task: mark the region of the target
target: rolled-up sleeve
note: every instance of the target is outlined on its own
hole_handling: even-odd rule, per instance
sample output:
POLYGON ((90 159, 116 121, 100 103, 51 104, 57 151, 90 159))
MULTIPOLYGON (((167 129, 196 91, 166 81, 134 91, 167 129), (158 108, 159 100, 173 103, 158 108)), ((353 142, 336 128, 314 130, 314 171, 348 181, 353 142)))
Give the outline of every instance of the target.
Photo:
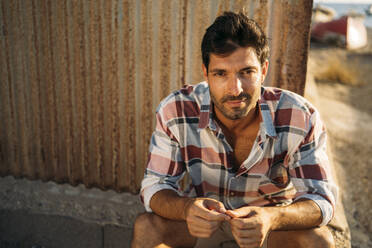
POLYGON ((150 200, 155 193, 161 190, 167 189, 175 191, 180 194, 179 187, 179 182, 182 178, 185 171, 185 166, 181 154, 181 150, 178 141, 167 126, 162 117, 161 112, 156 112, 156 127, 154 132, 153 132, 150 144, 148 161, 144 177, 141 184, 140 195, 147 212, 152 212, 150 205, 150 200))
POLYGON ((329 162, 326 150, 326 140, 327 138, 325 129, 318 112, 314 111, 309 119, 309 130, 306 136, 299 146, 297 150, 291 158, 291 162, 289 166, 292 182, 297 191, 295 201, 304 198, 312 200, 319 206, 323 218, 320 226, 328 224, 333 216, 338 192, 338 188, 333 179, 329 162))

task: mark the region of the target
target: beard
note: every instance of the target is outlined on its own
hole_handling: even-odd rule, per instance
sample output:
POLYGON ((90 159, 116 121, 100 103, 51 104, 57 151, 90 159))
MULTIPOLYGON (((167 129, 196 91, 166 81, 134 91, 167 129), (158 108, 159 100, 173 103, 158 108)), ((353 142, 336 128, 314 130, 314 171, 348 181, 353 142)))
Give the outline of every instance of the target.
POLYGON ((248 94, 243 92, 238 96, 227 95, 223 96, 219 101, 210 91, 210 95, 213 102, 215 106, 227 119, 234 120, 240 119, 248 115, 251 106, 252 100, 252 96, 248 94), (224 105, 225 102, 229 101, 233 101, 235 100, 244 101, 246 106, 242 107, 237 107, 229 108, 224 105))

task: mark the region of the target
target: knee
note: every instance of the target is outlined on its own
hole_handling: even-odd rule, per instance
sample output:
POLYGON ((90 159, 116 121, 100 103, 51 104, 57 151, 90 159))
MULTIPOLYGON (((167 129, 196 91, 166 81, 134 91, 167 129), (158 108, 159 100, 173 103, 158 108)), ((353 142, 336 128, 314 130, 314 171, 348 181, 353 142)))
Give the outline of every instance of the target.
POLYGON ((157 238, 153 235, 149 234, 153 228, 149 228, 152 224, 152 214, 148 213, 142 213, 137 216, 134 223, 132 240, 131 242, 131 246, 132 248, 147 247, 151 247, 148 245, 152 245, 152 240, 157 238))
POLYGON ((325 226, 324 226, 320 228, 313 229, 313 231, 311 239, 317 240, 317 242, 316 243, 320 245, 316 247, 334 248, 335 246, 335 244, 333 236, 330 230, 325 226))
POLYGON ((301 231, 299 236, 297 240, 300 245, 299 247, 306 247, 333 248, 335 247, 334 242, 333 236, 330 230, 325 226, 322 226, 324 227, 309 229, 311 230, 305 230, 301 231))
POLYGON ((297 248, 302 247, 311 248, 309 247, 320 248, 334 248, 335 246, 333 236, 331 232, 328 227, 323 227, 310 229, 306 230, 288 231, 282 231, 272 232, 269 237, 269 248, 274 248, 278 247, 278 248, 282 247, 283 242, 284 243, 288 244, 288 247, 293 247, 297 248))
POLYGON ((134 235, 139 235, 143 236, 141 235, 149 232, 147 231, 154 229, 152 228, 148 228, 150 227, 154 224, 153 215, 155 214, 147 213, 142 213, 137 216, 134 223, 134 235))
POLYGON ((159 241, 163 239, 164 234, 163 221, 161 217, 156 215, 152 213, 142 213, 137 216, 135 220, 134 227, 133 239, 139 238, 143 240, 147 238, 159 241))

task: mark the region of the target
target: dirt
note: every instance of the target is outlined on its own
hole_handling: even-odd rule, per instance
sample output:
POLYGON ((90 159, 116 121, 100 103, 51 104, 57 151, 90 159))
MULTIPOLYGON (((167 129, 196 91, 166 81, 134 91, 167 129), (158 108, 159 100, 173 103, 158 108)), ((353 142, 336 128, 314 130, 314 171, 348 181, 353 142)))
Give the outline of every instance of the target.
POLYGON ((309 81, 312 80, 336 59, 343 66, 343 70, 348 70, 358 84, 342 83, 325 79, 316 81, 312 91, 317 91, 317 98, 315 104, 318 108, 327 127, 330 147, 333 155, 333 161, 340 187, 346 216, 351 232, 351 242, 353 248, 363 248, 372 247, 372 175, 371 171, 372 167, 372 77, 371 73, 372 67, 372 33, 369 29, 369 46, 356 51, 348 51, 344 49, 311 44, 308 66, 309 81))

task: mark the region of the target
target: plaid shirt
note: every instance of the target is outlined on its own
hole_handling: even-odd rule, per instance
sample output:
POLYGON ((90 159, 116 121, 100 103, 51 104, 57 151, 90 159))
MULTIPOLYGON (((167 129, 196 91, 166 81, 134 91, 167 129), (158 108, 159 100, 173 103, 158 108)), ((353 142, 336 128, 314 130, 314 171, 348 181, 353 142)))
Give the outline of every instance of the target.
POLYGON ((301 198, 307 198, 312 200, 320 207, 323 218, 321 225, 327 224, 333 216, 335 201, 337 197, 337 187, 332 180, 326 152, 326 133, 318 113, 313 106, 302 97, 294 93, 276 88, 262 87, 259 105, 262 119, 257 137, 248 156, 238 170, 234 170, 233 150, 214 118, 213 105, 210 98, 209 89, 207 82, 203 82, 196 85, 189 85, 171 94, 160 103, 156 113, 156 127, 151 140, 149 158, 141 189, 141 197, 147 211, 152 211, 149 205, 151 197, 157 192, 164 189, 169 189, 190 197, 209 197, 221 201, 227 209, 234 209, 244 206, 264 206, 288 204, 301 198), (291 180, 288 185, 280 187, 269 178, 269 171, 276 166, 282 166, 291 180), (178 183, 187 172, 191 179, 191 184, 187 190, 181 191, 178 183))

